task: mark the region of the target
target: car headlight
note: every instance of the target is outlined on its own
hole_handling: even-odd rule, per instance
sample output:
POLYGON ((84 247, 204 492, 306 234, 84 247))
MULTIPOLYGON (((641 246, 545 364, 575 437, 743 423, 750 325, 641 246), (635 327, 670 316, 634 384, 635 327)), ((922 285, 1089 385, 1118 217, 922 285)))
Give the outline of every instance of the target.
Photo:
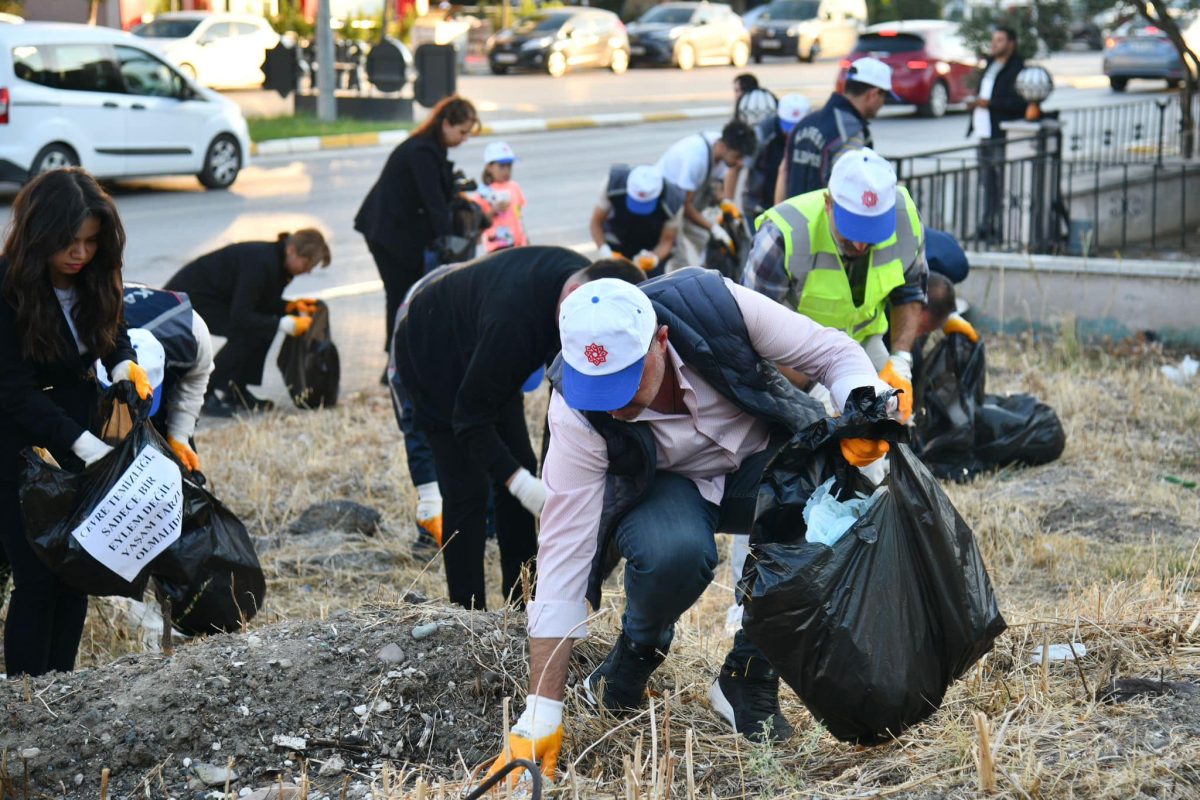
POLYGON ((796 26, 794 26, 787 28, 786 33, 787 37, 797 37, 800 33, 800 28, 796 26))
POLYGON ((548 36, 530 40, 524 43, 521 47, 522 50, 533 50, 542 49, 552 44, 555 38, 548 36))

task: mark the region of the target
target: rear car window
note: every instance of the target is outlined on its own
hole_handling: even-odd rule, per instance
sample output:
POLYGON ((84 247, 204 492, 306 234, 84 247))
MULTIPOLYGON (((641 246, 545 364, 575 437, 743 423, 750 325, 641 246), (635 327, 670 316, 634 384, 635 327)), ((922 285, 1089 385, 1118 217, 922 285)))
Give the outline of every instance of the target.
POLYGON ((855 48, 855 52, 903 53, 924 50, 925 42, 921 35, 907 34, 870 33, 861 35, 855 48))
POLYGON ((49 65, 48 48, 29 45, 22 45, 12 49, 14 74, 19 79, 40 85, 53 86, 54 77, 49 65))
POLYGON ((78 43, 74 44, 20 46, 13 49, 14 73, 20 79, 57 89, 95 92, 124 93, 124 84, 110 45, 78 43))
POLYGON ((159 19, 140 26, 133 31, 135 35, 148 38, 185 38, 191 34, 200 23, 199 19, 192 20, 174 19, 159 19))

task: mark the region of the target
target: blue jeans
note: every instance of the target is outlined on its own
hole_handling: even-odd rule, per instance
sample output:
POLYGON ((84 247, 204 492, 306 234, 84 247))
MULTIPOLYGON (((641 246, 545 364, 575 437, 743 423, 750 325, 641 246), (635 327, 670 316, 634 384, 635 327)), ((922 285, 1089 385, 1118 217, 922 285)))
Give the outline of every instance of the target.
MULTIPOLYGON (((712 580, 718 559, 715 537, 719 514, 718 506, 705 500, 691 480, 673 473, 658 472, 648 494, 620 522, 615 532, 617 546, 626 560, 624 583, 627 601, 622 623, 625 635, 635 643, 655 647, 666 653, 673 639, 675 623, 700 597, 712 580)), ((759 651, 747 641, 743 632, 739 631, 725 663, 732 668, 744 667, 751 657, 761 657, 759 651)))
POLYGON ((414 486, 437 482, 437 476, 432 449, 425 432, 414 427, 412 403, 408 397, 399 374, 399 370, 395 368, 394 361, 388 366, 388 380, 396 420, 403 436, 410 475, 414 486))

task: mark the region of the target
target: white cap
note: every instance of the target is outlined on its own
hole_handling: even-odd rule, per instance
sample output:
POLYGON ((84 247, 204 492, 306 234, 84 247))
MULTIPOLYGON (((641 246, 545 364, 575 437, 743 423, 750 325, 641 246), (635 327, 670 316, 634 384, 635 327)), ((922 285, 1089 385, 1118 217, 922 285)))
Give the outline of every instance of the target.
POLYGON ((649 298, 634 285, 618 279, 606 278, 587 283, 572 292, 561 305, 559 325, 564 363, 562 384, 564 397, 569 407, 582 411, 614 411, 629 404, 640 385, 644 362, 657 328, 657 318, 649 298))
POLYGON ((634 167, 629 173, 626 183, 626 206, 632 213, 640 215, 649 215, 654 211, 663 189, 663 174, 656 166, 643 166, 634 167))
POLYGON ((851 80, 880 88, 885 90, 896 97, 892 89, 892 68, 879 59, 870 56, 857 59, 850 64, 847 73, 847 80, 851 80))
POLYGON ((515 155, 510 145, 502 141, 489 142, 485 148, 484 153, 484 165, 492 163, 503 163, 510 164, 515 161, 515 155))
POLYGON ((781 128, 786 132, 790 132, 800 120, 808 114, 811 108, 811 102, 804 96, 797 93, 790 93, 780 98, 777 110, 777 115, 781 128))
POLYGON ((834 163, 829 182, 829 189, 834 205, 834 221, 838 232, 849 241, 871 244, 878 244, 888 239, 894 234, 896 226, 895 208, 897 200, 896 175, 890 163, 870 148, 847 151, 834 163))

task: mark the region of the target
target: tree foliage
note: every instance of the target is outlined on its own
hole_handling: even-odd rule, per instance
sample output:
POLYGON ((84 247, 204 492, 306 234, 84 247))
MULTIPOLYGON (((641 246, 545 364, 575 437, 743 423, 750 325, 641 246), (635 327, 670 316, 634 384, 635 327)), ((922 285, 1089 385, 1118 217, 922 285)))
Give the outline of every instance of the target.
POLYGON ((871 23, 916 19, 941 19, 945 0, 868 0, 868 18, 871 23))
POLYGON ((1060 51, 1069 42, 1072 13, 1069 0, 1044 0, 1027 6, 1008 8, 977 8, 973 10, 971 18, 961 23, 961 34, 968 47, 983 57, 988 53, 992 33, 997 25, 1005 25, 1012 28, 1018 33, 1018 52, 1026 59, 1033 58, 1039 50, 1039 41, 1043 43, 1050 52, 1060 51))

